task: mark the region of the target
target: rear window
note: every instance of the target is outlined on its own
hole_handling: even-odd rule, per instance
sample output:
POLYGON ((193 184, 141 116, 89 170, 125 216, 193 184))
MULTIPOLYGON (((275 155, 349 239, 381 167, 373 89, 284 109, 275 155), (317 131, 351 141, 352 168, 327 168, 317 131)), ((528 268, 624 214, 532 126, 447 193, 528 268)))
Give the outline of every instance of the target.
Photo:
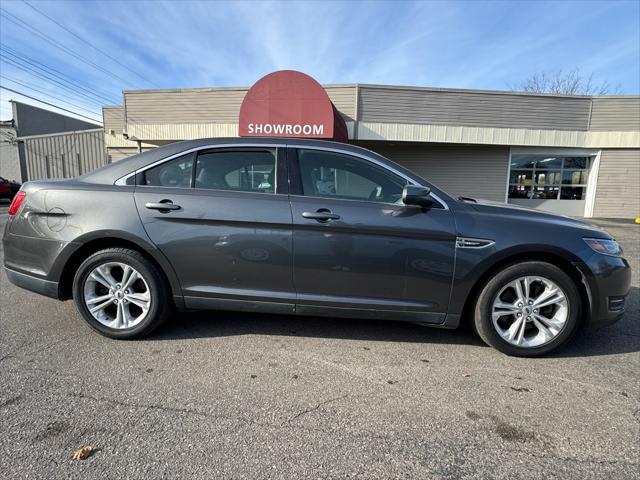
POLYGON ((190 188, 192 183, 193 153, 189 153, 158 165, 145 171, 140 174, 138 185, 180 188, 190 188))

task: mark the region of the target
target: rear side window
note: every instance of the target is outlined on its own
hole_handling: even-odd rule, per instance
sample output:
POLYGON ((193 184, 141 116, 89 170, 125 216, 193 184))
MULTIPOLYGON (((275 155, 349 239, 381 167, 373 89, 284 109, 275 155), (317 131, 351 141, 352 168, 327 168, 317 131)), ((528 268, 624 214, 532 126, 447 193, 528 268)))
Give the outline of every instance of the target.
POLYGON ((195 188, 208 189, 242 191, 262 193, 275 193, 276 184, 276 158, 275 151, 266 150, 238 151, 229 151, 207 152, 198 154, 197 159, 195 177, 195 188))
POLYGON ((194 153, 190 153, 171 160, 149 169, 141 173, 139 184, 145 186, 173 187, 176 188, 190 188, 191 184, 194 153))

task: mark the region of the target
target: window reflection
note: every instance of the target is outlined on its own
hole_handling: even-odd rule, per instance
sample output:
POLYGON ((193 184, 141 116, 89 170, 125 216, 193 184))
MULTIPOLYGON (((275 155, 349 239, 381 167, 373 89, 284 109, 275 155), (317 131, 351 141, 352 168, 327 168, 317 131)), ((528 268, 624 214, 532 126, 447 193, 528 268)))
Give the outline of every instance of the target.
POLYGON ((508 198, 518 199, 582 200, 585 199, 590 157, 585 156, 581 157, 553 155, 525 154, 512 155, 509 182, 508 198))

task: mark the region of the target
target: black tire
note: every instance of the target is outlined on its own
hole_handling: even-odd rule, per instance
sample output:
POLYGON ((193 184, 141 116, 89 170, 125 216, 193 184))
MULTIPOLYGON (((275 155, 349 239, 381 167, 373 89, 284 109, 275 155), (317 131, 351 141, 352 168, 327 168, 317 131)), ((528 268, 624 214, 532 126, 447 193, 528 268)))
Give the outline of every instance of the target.
POLYGON ((580 294, 573 280, 561 269, 549 263, 538 261, 529 261, 512 264, 505 267, 490 278, 482 288, 475 304, 473 321, 475 330, 485 343, 510 356, 527 357, 535 357, 544 355, 563 346, 575 333, 579 323, 581 307, 581 301, 580 294), (535 347, 519 347, 510 343, 500 336, 493 324, 491 316, 493 302, 496 296, 504 286, 520 277, 528 275, 543 277, 556 283, 564 292, 567 300, 568 308, 567 318, 563 327, 552 340, 545 344, 535 347))
POLYGON ((135 250, 124 248, 109 248, 97 252, 88 257, 79 267, 75 274, 73 282, 73 296, 76 307, 90 327, 104 336, 117 339, 130 339, 141 338, 149 334, 161 325, 172 314, 173 306, 170 288, 165 277, 158 267, 139 252, 135 250), (111 328, 99 322, 90 312, 84 301, 84 287, 86 279, 96 267, 107 262, 119 262, 131 266, 141 274, 148 285, 151 296, 151 302, 146 317, 136 325, 130 328, 119 329, 111 328))

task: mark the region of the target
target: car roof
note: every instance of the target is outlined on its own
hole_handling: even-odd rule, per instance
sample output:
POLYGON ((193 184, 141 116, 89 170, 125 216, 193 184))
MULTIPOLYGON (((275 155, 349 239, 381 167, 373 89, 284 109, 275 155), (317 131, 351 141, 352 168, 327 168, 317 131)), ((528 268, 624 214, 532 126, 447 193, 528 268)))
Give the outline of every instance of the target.
POLYGON ((201 147, 226 145, 237 146, 254 144, 279 146, 283 146, 290 142, 297 145, 320 146, 338 148, 347 151, 354 149, 361 151, 366 150, 343 143, 321 140, 286 138, 244 137, 216 137, 182 141, 172 143, 143 152, 100 168, 80 177, 81 181, 104 184, 112 184, 118 179, 134 171, 161 160, 188 150, 201 147))

